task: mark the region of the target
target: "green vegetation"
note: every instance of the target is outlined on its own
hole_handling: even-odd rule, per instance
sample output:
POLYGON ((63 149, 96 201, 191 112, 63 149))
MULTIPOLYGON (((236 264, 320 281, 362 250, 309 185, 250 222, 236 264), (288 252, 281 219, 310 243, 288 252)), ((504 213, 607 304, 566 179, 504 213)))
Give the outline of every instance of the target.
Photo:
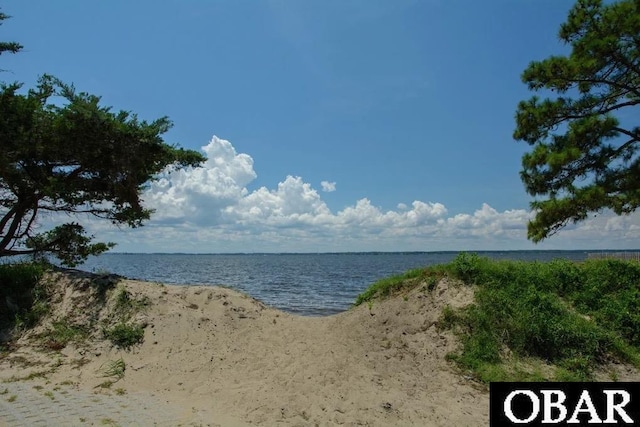
POLYGON ((114 361, 110 361, 108 362, 100 368, 103 377, 111 378, 115 378, 117 382, 117 380, 124 378, 126 367, 125 361, 121 358, 114 361))
MULTIPOLYGON (((428 269, 414 269, 402 274, 383 279, 374 283, 356 298, 354 305, 357 306, 365 302, 372 302, 373 299, 380 297, 386 297, 405 289, 413 287, 418 283, 426 283, 428 289, 433 288, 439 279, 443 277, 445 272, 439 265, 428 269)), ((368 307, 372 308, 372 304, 368 307)))
POLYGON ((63 319, 52 324, 52 328, 42 336, 46 339, 45 346, 53 350, 59 350, 65 347, 69 342, 81 342, 89 336, 89 332, 86 327, 72 324, 67 320, 63 319))
POLYGON ((597 260, 580 263, 558 260, 547 263, 504 261, 493 261, 473 255, 462 254, 450 266, 451 272, 460 279, 477 285, 475 303, 456 313, 447 313, 443 316, 445 323, 454 325, 463 339, 464 350, 454 358, 462 365, 477 372, 484 381, 496 380, 496 366, 502 362, 505 348, 516 358, 534 357, 561 367, 557 374, 565 379, 592 380, 593 368, 612 357, 640 366, 640 317, 637 312, 640 307, 640 264, 614 260, 597 260))
POLYGON ((103 335, 115 345, 121 348, 127 349, 142 342, 144 338, 144 330, 143 326, 132 321, 132 317, 141 310, 144 310, 150 303, 149 298, 136 299, 131 294, 123 285, 116 289, 111 297, 111 313, 108 319, 106 319, 103 325, 103 335))
MULTIPOLYGON (((111 108, 100 105, 100 97, 82 92, 52 76, 45 74, 40 78, 36 87, 24 93, 20 83, 7 84, 0 82, 0 208, 0 257, 19 255, 56 256, 64 265, 73 266, 112 247, 113 243, 91 243, 93 236, 87 236, 82 225, 74 222, 62 224, 38 234, 37 216, 48 213, 83 213, 118 224, 137 228, 150 218, 152 211, 143 206, 139 196, 146 186, 168 167, 179 168, 199 166, 205 159, 200 153, 165 143, 162 137, 173 125, 166 116, 148 123, 129 111, 114 112, 111 108)), ((23 47, 15 42, 0 42, 0 52, 18 53, 23 47)), ((0 24, 10 16, 0 12, 0 24)))
POLYGON ((41 317, 49 311, 48 297, 45 285, 41 281, 46 265, 37 263, 18 263, 14 264, 0 264, 0 312, 0 329, 11 329, 15 327, 19 329, 29 328, 37 324, 41 317))
POLYGON ((0 214, 0 257, 30 254, 37 256, 54 255, 65 265, 74 266, 84 261, 90 255, 97 255, 113 247, 112 243, 91 243, 93 236, 87 236, 82 225, 74 222, 62 224, 42 233, 36 233, 37 216, 45 212, 84 213, 119 224, 137 228, 149 219, 152 211, 143 207, 139 197, 145 186, 167 167, 196 167, 206 159, 196 151, 179 149, 164 142, 161 135, 170 130, 171 122, 165 117, 149 123, 126 111, 113 112, 110 107, 100 106, 100 97, 76 91, 74 87, 48 75, 43 75, 35 88, 22 95, 20 84, 0 84, 0 128, 2 133, 0 156, 0 186, 3 190, 0 203, 5 208, 0 214))
POLYGON ((103 329, 104 336, 110 340, 115 345, 121 348, 127 349, 142 342, 144 338, 144 331, 143 326, 121 322, 110 328, 103 329))
POLYGON ((145 296, 143 299, 135 299, 128 290, 123 285, 117 288, 113 297, 114 301, 114 312, 124 316, 130 316, 131 314, 143 309, 150 304, 149 298, 145 296))
POLYGON ((640 2, 633 0, 606 2, 599 0, 578 0, 569 13, 567 20, 560 28, 559 39, 566 44, 570 53, 566 56, 552 56, 542 61, 531 62, 521 77, 530 90, 554 94, 554 98, 541 99, 537 96, 519 103, 516 114, 517 127, 513 137, 532 146, 532 150, 523 156, 521 178, 529 194, 537 198, 531 204, 536 216, 528 225, 528 237, 536 243, 557 232, 568 223, 582 221, 592 212, 598 212, 606 208, 620 215, 635 211, 640 205, 640 158, 638 154, 640 131, 634 113, 640 103, 640 68, 638 64, 640 49, 638 38, 640 31, 640 2))
POLYGON ((376 283, 357 299, 361 302, 378 295, 389 295, 393 290, 424 285, 430 277, 436 277, 444 272, 475 288, 475 302, 459 311, 446 305, 441 316, 440 327, 453 330, 462 340, 462 350, 448 357, 465 370, 471 370, 480 381, 593 380, 596 367, 613 359, 633 364, 640 369, 640 263, 614 260, 592 260, 580 263, 562 260, 543 263, 538 262, 495 261, 472 254, 462 253, 450 264, 425 268, 419 275, 415 270, 407 274, 408 281, 403 285, 401 276, 376 283))
MULTIPOLYGON (((0 54, 4 53, 2 52, 16 53, 22 50, 23 46, 16 42, 0 42, 0 54)), ((2 21, 6 19, 10 18, 10 16, 4 13, 0 12, 0 25, 2 25, 2 21)), ((5 70, 0 70, 1 72, 5 70)))
MULTIPOLYGON (((95 278, 90 285, 89 292, 94 292, 100 303, 85 316, 80 313, 67 313, 68 317, 55 320, 39 336, 45 348, 56 351, 63 349, 69 342, 82 343, 91 336, 93 330, 101 327, 104 337, 111 340, 114 345, 127 349, 143 341, 144 335, 143 326, 135 323, 133 316, 146 308, 150 303, 149 298, 136 298, 123 286, 113 289, 117 280, 110 276, 95 278), (108 305, 108 314, 98 327, 99 311, 104 304, 108 305)), ((41 263, 22 263, 18 264, 0 264, 0 326, 0 330, 5 331, 7 342, 0 347, 0 355, 8 352, 15 334, 35 326, 43 316, 50 312, 52 284, 43 278, 43 274, 49 266, 41 263)))

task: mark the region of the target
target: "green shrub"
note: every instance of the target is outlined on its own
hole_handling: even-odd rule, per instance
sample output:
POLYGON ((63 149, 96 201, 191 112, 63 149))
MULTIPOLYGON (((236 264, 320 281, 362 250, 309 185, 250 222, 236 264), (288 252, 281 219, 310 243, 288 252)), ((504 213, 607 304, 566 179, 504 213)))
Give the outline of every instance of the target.
POLYGON ((2 284, 2 292, 17 293, 25 289, 30 289, 34 287, 43 275, 44 267, 42 264, 34 263, 16 263, 14 264, 0 264, 0 281, 2 284))
POLYGON ((456 257, 449 265, 449 271, 457 278, 468 284, 474 284, 482 272, 485 263, 484 259, 479 257, 476 253, 468 253, 462 252, 456 256, 456 257))
POLYGON ((103 332, 106 338, 110 340, 115 345, 121 348, 127 349, 142 342, 144 338, 144 329, 139 325, 134 325, 123 322, 121 322, 110 328, 105 328, 103 332))
POLYGON ((41 281, 45 268, 44 264, 32 263, 18 263, 14 264, 0 264, 0 328, 10 328, 14 326, 20 329, 34 326, 48 310, 48 296, 45 288, 41 281))

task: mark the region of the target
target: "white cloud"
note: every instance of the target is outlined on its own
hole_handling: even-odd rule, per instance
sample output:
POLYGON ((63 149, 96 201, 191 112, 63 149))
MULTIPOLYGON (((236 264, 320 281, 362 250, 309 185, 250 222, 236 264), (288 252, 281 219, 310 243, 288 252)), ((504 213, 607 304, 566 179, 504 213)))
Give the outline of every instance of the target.
POLYGON ((304 183, 301 177, 287 176, 284 182, 279 183, 276 190, 271 190, 263 187, 237 200, 236 204, 224 209, 225 217, 231 222, 237 222, 247 225, 280 226, 289 226, 297 224, 306 225, 321 222, 332 214, 317 192, 308 183, 304 183))
POLYGON ((212 217, 217 217, 224 208, 235 204, 248 194, 246 186, 257 177, 253 167, 253 160, 248 154, 237 154, 230 142, 214 136, 207 146, 201 147, 207 157, 205 164, 199 168, 191 168, 168 172, 160 179, 152 183, 149 189, 143 195, 146 205, 156 210, 154 221, 166 221, 173 222, 190 221, 206 223, 210 222, 212 217))
MULTIPOLYGON (((230 142, 214 136, 203 149, 208 158, 202 168, 168 171, 144 192, 145 205, 157 210, 146 226, 139 229, 115 229, 104 222, 82 220, 98 239, 119 242, 117 250, 137 252, 220 252, 371 251, 529 249, 634 248, 640 236, 640 214, 619 217, 609 212, 567 228, 537 247, 526 240, 526 223, 533 216, 528 210, 518 209, 499 211, 485 203, 473 213, 450 214, 442 203, 415 200, 411 204, 399 203, 395 210, 384 210, 366 197, 333 213, 316 190, 299 176, 288 176, 274 188, 262 187, 250 192, 246 186, 258 177, 253 168, 253 159, 247 154, 237 153, 230 142)), ((324 181, 320 185, 323 191, 335 190, 335 183, 324 181)))
POLYGON ((473 215, 467 214, 458 214, 447 219, 443 226, 449 234, 460 236, 475 236, 494 237, 506 234, 514 236, 520 235, 526 228, 526 224, 532 216, 531 213, 525 210, 507 210, 501 213, 490 206, 485 202, 480 209, 475 211, 473 215))
POLYGON ((322 190, 325 192, 332 192, 336 191, 336 182, 334 182, 322 181, 321 184, 322 190))

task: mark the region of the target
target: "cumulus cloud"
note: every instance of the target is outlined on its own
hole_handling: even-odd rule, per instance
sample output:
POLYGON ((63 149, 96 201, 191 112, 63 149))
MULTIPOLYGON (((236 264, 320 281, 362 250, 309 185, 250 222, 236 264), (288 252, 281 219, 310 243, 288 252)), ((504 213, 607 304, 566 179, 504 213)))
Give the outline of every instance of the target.
POLYGON ((229 206, 224 210, 225 216, 228 220, 250 225, 291 226, 297 224, 301 225, 319 223, 331 215, 330 211, 317 192, 308 183, 304 183, 301 177, 287 176, 284 182, 279 183, 276 189, 272 190, 263 187, 239 199, 235 205, 229 206))
MULTIPOLYGON (((577 243, 595 248, 611 242, 607 247, 619 247, 623 241, 634 245, 640 235, 640 215, 619 217, 609 213, 562 230, 552 243, 536 247, 526 240, 526 224, 533 214, 528 210, 518 209, 499 211, 485 203, 473 213, 450 213, 442 203, 415 200, 410 203, 399 203, 395 210, 385 210, 366 197, 333 212, 315 189, 300 176, 288 176, 274 188, 262 187, 250 192, 246 187, 257 178, 252 158, 248 154, 238 153, 230 142, 215 136, 202 148, 208 159, 202 167, 166 172, 143 193, 145 205, 157 211, 147 226, 136 230, 109 231, 103 222, 95 222, 91 228, 98 238, 119 242, 119 251, 185 251, 192 252, 277 251, 457 250, 557 248, 576 248, 577 243)), ((335 191, 335 182, 321 181, 321 192, 335 191)))
POLYGON ((156 210, 154 221, 180 222, 185 221, 207 222, 218 217, 222 209, 235 204, 249 193, 245 187, 258 176, 253 169, 253 160, 248 154, 238 154, 229 141, 213 136, 210 142, 202 148, 208 159, 202 167, 168 171, 158 180, 153 182, 143 195, 146 205, 156 210))
POLYGON ((336 182, 334 182, 322 181, 321 184, 322 190, 325 192, 332 192, 336 191, 336 182))
POLYGON ((520 234, 521 231, 526 229, 526 223, 532 218, 532 214, 525 210, 507 210, 503 212, 499 212, 486 203, 483 203, 481 209, 475 211, 473 215, 469 214, 458 214, 447 219, 443 225, 452 234, 460 236, 476 236, 493 237, 505 234, 520 234))

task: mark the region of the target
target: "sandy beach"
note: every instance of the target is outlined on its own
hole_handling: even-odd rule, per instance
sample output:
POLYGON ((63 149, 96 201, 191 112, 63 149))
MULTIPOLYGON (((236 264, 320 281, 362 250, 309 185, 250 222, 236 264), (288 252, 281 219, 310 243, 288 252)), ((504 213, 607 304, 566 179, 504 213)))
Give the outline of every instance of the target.
POLYGON ((437 322, 445 305, 464 306, 472 300, 472 290, 443 279, 432 292, 419 286, 408 293, 359 307, 331 317, 299 317, 270 308, 248 296, 227 288, 196 286, 174 286, 121 279, 102 301, 89 274, 58 272, 46 278, 57 294, 48 318, 39 326, 19 340, 15 349, 0 361, 0 380, 24 378, 35 372, 34 384, 70 385, 79 390, 108 396, 147 393, 180 410, 182 425, 381 426, 395 425, 410 426, 480 426, 488 424, 489 392, 444 358, 459 344, 449 331, 439 331, 437 322), (144 326, 144 341, 128 350, 116 348, 97 330, 88 338, 55 351, 43 345, 43 337, 53 321, 63 320, 78 324, 91 320, 96 324, 111 316, 112 303, 107 297, 123 287, 134 300, 146 302, 132 320, 144 326), (126 365, 124 377, 105 387, 104 367, 121 358, 126 365))

